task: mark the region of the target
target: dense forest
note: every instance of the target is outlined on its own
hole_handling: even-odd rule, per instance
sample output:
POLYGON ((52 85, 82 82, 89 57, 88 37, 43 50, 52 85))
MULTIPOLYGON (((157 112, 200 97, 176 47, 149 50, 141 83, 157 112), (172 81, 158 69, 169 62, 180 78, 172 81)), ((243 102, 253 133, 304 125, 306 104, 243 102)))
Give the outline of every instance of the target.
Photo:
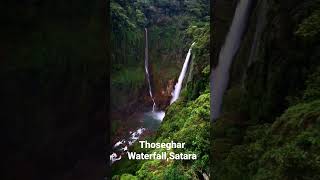
MULTIPOLYGON (((144 67, 144 28, 148 28, 149 36, 149 55, 151 70, 152 87, 154 88, 156 104, 162 109, 166 111, 166 115, 157 131, 150 136, 144 137, 150 142, 169 142, 173 141, 186 143, 186 149, 172 149, 172 151, 197 154, 198 159, 191 161, 139 160, 130 160, 126 157, 111 165, 113 179, 196 179, 209 172, 209 139, 210 125, 209 118, 210 107, 209 76, 210 72, 209 47, 209 0, 183 0, 169 1, 165 0, 157 1, 111 1, 112 31, 111 35, 113 48, 111 81, 112 85, 112 95, 123 96, 112 101, 115 111, 128 113, 128 110, 143 108, 140 104, 150 107, 152 102, 144 100, 149 98, 146 85, 144 67), (176 80, 181 70, 183 61, 192 42, 196 42, 192 50, 192 59, 190 63, 181 94, 178 101, 169 106, 169 102, 163 99, 171 97, 172 86, 170 91, 163 94, 159 93, 176 80)), ((130 147, 128 151, 152 153, 155 149, 141 149, 137 143, 130 147)), ((117 119, 112 119, 113 126, 112 131, 114 135, 121 124, 117 119)))
MULTIPOLYGON (((320 1, 316 0, 299 1, 295 0, 286 1, 266 0, 253 1, 248 20, 247 26, 231 68, 229 85, 224 95, 221 116, 212 124, 211 139, 211 179, 253 179, 257 180, 268 179, 320 179, 320 170, 319 157, 320 143, 319 125, 320 117, 320 65, 319 57, 320 1)), ((213 43, 215 49, 220 49, 226 36, 234 14, 237 1, 229 1, 217 0, 214 4, 214 20, 213 24, 215 28, 213 43)), ((212 63, 214 69, 218 63, 218 51, 214 51, 212 55, 212 63)))
POLYGON ((123 109, 128 103, 133 101, 140 92, 139 90, 145 86, 144 68, 143 64, 144 54, 144 28, 148 28, 149 32, 149 55, 152 62, 151 64, 154 89, 161 89, 170 78, 178 76, 187 50, 190 46, 195 35, 199 36, 205 27, 209 31, 208 23, 209 21, 207 1, 148 1, 111 1, 110 7, 112 32, 111 35, 112 52, 111 73, 111 85, 112 94, 117 96, 112 101, 112 107, 117 107, 117 109, 123 109))
POLYGON ((160 179, 271 180, 316 180, 320 178, 320 0, 190 0, 123 0, 97 1, 75 0, 5 0, 0 2, 0 109, 2 147, 1 160, 3 167, 2 180, 101 180, 111 170, 113 180, 160 179), (197 160, 130 160, 125 156, 109 166, 106 144, 112 146, 124 136, 142 125, 140 121, 141 112, 150 112, 154 106, 149 91, 145 68, 146 38, 148 45, 150 80, 157 111, 165 112, 164 118, 155 130, 145 131, 141 138, 150 142, 166 143, 171 141, 187 143, 184 149, 142 149, 137 142, 128 147, 128 151, 140 153, 167 152, 197 154, 197 160), (231 32, 235 32, 237 43, 230 46, 236 50, 227 73, 225 89, 222 94, 221 110, 216 118, 212 118, 213 102, 212 89, 216 84, 212 75, 224 59, 220 55, 231 32), (191 58, 178 100, 170 105, 170 100, 187 53, 193 42, 191 58), (106 124, 110 113, 110 142, 108 142, 106 124), (242 8, 243 2, 250 2, 247 8, 242 8), (108 10, 110 6, 110 18, 106 19, 108 10), (110 28, 110 40, 108 34, 110 28), (108 106, 110 100, 110 112, 108 106))

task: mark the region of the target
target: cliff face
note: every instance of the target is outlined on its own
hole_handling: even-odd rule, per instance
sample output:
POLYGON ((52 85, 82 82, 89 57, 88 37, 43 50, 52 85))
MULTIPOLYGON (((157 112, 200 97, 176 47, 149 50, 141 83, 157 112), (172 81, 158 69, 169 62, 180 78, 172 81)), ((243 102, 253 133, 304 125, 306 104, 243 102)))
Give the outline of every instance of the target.
MULTIPOLYGON (((252 177, 259 178, 264 177, 273 178, 264 173, 273 173, 283 178, 298 177, 291 173, 287 174, 283 171, 294 172, 291 167, 283 167, 277 163, 272 163, 267 154, 277 150, 288 153, 287 150, 281 149, 285 146, 273 142, 278 134, 287 130, 294 134, 306 133, 312 130, 306 127, 299 130, 289 129, 283 130, 283 126, 288 127, 290 123, 295 124, 295 118, 288 118, 294 108, 297 113, 311 114, 313 105, 303 103, 309 103, 311 99, 305 98, 309 92, 309 87, 313 86, 312 93, 313 100, 319 99, 318 93, 320 84, 317 80, 319 63, 319 43, 318 24, 319 1, 275 1, 257 0, 253 5, 247 28, 238 51, 232 63, 229 85, 224 95, 222 115, 213 126, 212 136, 213 140, 213 173, 218 179, 229 178, 226 174, 238 170, 238 176, 246 179, 252 177), (250 148, 255 144, 267 148, 258 152, 250 148), (276 168, 284 168, 276 174, 274 170, 268 166, 272 164, 276 168), (243 167, 238 166, 237 161, 244 161, 243 167), (250 152, 255 154, 249 158, 246 153, 250 152), (256 132, 260 128, 265 128, 264 132, 256 132), (266 144, 259 142, 260 138, 265 140, 266 144), (263 160, 256 156, 265 156, 263 160), (223 171, 222 166, 229 167, 223 171), (279 127, 280 122, 285 125, 279 127)), ((234 10, 233 1, 227 2, 217 0, 214 9, 215 29, 213 42, 215 50, 212 60, 214 67, 217 62, 219 49, 228 30, 229 18, 234 10), (224 8, 231 12, 226 13, 219 10, 224 8), (221 20, 227 15, 226 21, 221 20)), ((316 168, 309 174, 312 178, 320 170, 316 168)), ((311 118, 312 124, 320 114, 313 114, 311 118)), ((290 136, 289 143, 296 143, 295 136, 290 136)), ((314 156, 313 151, 303 150, 307 155, 314 156)), ((287 139, 286 135, 282 134, 280 138, 287 139)), ((281 156, 286 163, 290 165, 286 158, 281 156)), ((299 148, 289 146, 297 152, 299 148)), ((310 137, 317 139, 317 134, 310 137)))
MULTIPOLYGON (((178 78, 184 60, 188 50, 193 42, 195 43, 192 49, 192 58, 188 68, 188 71, 184 79, 182 90, 178 100, 169 106, 166 106, 166 115, 154 136, 142 137, 149 141, 158 143, 167 142, 186 142, 187 149, 181 150, 171 149, 177 153, 187 152, 197 154, 197 160, 193 161, 165 161, 153 159, 142 161, 132 161, 125 157, 112 165, 112 174, 114 179, 136 178, 139 179, 202 179, 209 171, 209 160, 208 156, 209 146, 209 130, 210 126, 209 117, 210 108, 209 75, 210 71, 209 60, 209 46, 210 34, 208 12, 208 1, 204 0, 192 0, 190 1, 154 1, 155 6, 150 6, 147 14, 150 21, 148 25, 150 44, 149 49, 150 51, 149 62, 152 66, 153 80, 156 84, 153 85, 157 91, 161 90, 165 94, 160 94, 162 97, 171 92, 175 83, 174 80, 169 80, 169 86, 165 87, 161 86, 169 76, 178 78)), ((129 152, 134 152, 153 153, 155 149, 141 149, 138 143, 129 148, 129 152)), ((159 99, 157 93, 155 95, 156 102, 159 99)))
MULTIPOLYGON (((304 87, 304 82, 317 63, 316 59, 317 55, 317 46, 311 46, 316 42, 307 43, 297 35, 295 34, 301 21, 308 16, 316 4, 311 1, 305 2, 292 1, 282 2, 260 0, 255 3, 250 17, 246 32, 242 39, 241 45, 233 61, 232 68, 230 72, 229 90, 235 87, 239 87, 245 97, 242 99, 247 99, 250 116, 253 120, 270 118, 270 115, 278 115, 289 105, 285 97, 297 95, 304 87), (252 111, 256 111, 255 106, 259 103, 263 105, 257 114, 252 111)), ((217 63, 218 55, 232 18, 234 9, 235 1, 216 1, 214 12, 214 33, 215 37, 213 44, 215 50, 212 59, 213 68, 217 63)))
MULTIPOLYGON (((124 120, 134 112, 146 112, 151 110, 153 103, 148 91, 147 80, 145 77, 144 62, 144 51, 145 47, 144 32, 146 27, 148 34, 148 53, 150 78, 152 93, 158 110, 165 110, 169 105, 172 91, 181 71, 185 58, 194 38, 195 33, 198 36, 204 32, 203 29, 205 25, 204 21, 208 21, 209 19, 207 8, 208 0, 178 1, 126 1, 121 2, 111 1, 112 31, 111 36, 112 47, 111 96, 111 111, 114 112, 113 122, 124 120), (117 116, 120 114, 124 116, 117 116), (190 30, 192 25, 192 31, 190 30)), ((121 124, 129 124, 127 123, 113 123, 114 126, 113 131, 121 124)))
POLYGON ((182 66, 185 55, 190 45, 184 45, 191 40, 184 36, 185 31, 188 27, 190 18, 184 13, 185 6, 184 2, 176 1, 166 1, 156 2, 158 1, 131 2, 127 1, 119 2, 111 1, 112 27, 112 55, 112 93, 115 98, 112 98, 112 109, 129 113, 133 111, 148 111, 153 103, 149 95, 144 69, 144 53, 145 47, 144 32, 146 27, 148 32, 148 54, 151 83, 152 89, 156 104, 163 110, 168 104, 171 94, 165 90, 171 87, 173 83, 178 76, 182 66))
POLYGON ((231 81, 230 86, 241 85, 246 93, 245 97, 247 100, 249 116, 251 120, 255 121, 260 120, 271 121, 288 107, 289 103, 286 98, 297 96, 305 87, 305 82, 309 74, 316 70, 313 68, 318 65, 317 58, 317 36, 314 42, 306 42, 295 33, 298 29, 301 22, 310 15, 310 12, 317 8, 316 2, 310 1, 306 2, 294 1, 281 1, 281 2, 261 0, 257 2, 253 10, 248 27, 247 32, 243 38, 243 41, 236 57, 235 57, 231 72, 231 81), (261 105, 258 111, 256 110, 258 104, 261 105))

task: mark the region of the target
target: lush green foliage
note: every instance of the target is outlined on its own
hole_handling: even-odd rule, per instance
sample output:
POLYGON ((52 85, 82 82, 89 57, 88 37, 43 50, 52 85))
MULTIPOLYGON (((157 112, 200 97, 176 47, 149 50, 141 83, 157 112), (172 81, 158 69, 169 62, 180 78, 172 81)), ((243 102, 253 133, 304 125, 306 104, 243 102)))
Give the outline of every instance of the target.
POLYGON ((320 157, 318 153, 320 149, 320 133, 319 135, 320 111, 319 78, 319 72, 314 72, 307 81, 307 86, 303 97, 311 96, 311 99, 307 98, 298 104, 288 108, 284 113, 271 124, 260 124, 247 126, 239 114, 222 117, 219 121, 214 124, 212 132, 213 140, 212 162, 213 166, 212 170, 213 178, 220 179, 319 179, 320 168, 318 160, 320 157))
POLYGON ((144 83, 143 58, 144 60, 144 32, 143 28, 146 23, 146 18, 142 11, 143 3, 133 3, 129 1, 111 1, 110 3, 112 32, 111 33, 111 46, 112 50, 111 59, 111 91, 114 97, 121 97, 116 99, 114 98, 111 99, 112 107, 119 107, 124 104, 128 103, 129 99, 137 95, 144 83))
POLYGON ((123 174, 120 176, 118 175, 113 177, 112 180, 138 180, 138 178, 137 177, 130 174, 123 174))
POLYGON ((186 31, 187 35, 196 42, 192 50, 193 54, 193 59, 191 67, 192 71, 189 75, 188 79, 190 80, 187 84, 187 89, 186 96, 189 100, 193 100, 199 96, 199 95, 205 91, 209 91, 208 84, 209 84, 210 64, 209 66, 210 56, 209 49, 210 35, 210 31, 209 22, 200 22, 190 25, 186 31))
MULTIPOLYGON (((297 8, 289 12, 295 15, 291 18, 285 17, 287 21, 279 23, 278 19, 282 18, 283 9, 273 5, 274 14, 270 13, 268 23, 274 24, 265 28, 265 33, 271 41, 267 41, 265 46, 261 46, 263 52, 267 51, 266 56, 262 53, 249 69, 245 81, 240 83, 233 83, 224 96, 223 115, 218 121, 213 124, 211 132, 212 144, 211 161, 212 165, 211 178, 216 179, 244 179, 265 180, 269 179, 280 180, 303 179, 319 179, 320 169, 319 157, 320 143, 320 91, 319 55, 317 48, 312 48, 319 46, 318 26, 320 18, 318 14, 319 6, 315 5, 317 1, 307 1, 299 3, 285 3, 281 6, 297 4, 297 8), (291 39, 285 39, 289 42, 295 43, 294 47, 289 45, 275 53, 269 51, 268 42, 279 47, 283 41, 274 43, 279 37, 292 35, 291 39), (286 29, 289 24, 298 29, 289 29, 286 35, 279 33, 279 29, 286 29), (273 38, 270 34, 277 34, 278 38, 273 38), (268 66, 271 70, 263 69, 268 66)), ((271 47, 272 50, 278 51, 278 48, 271 47)))
POLYGON ((320 31, 320 10, 318 10, 316 11, 302 22, 299 26, 298 30, 296 32, 297 35, 305 37, 316 38, 320 31))
MULTIPOLYGON (((155 1, 150 3, 160 10, 165 10, 169 11, 169 15, 162 14, 157 11, 150 13, 146 8, 144 12, 148 18, 150 46, 156 48, 150 49, 150 59, 153 63, 153 71, 156 72, 165 68, 168 72, 161 77, 164 78, 169 76, 177 77, 182 67, 176 63, 183 60, 183 56, 179 61, 170 58, 177 56, 181 52, 181 48, 185 50, 189 48, 192 41, 196 43, 193 49, 192 63, 190 65, 190 69, 185 79, 185 86, 178 101, 170 106, 166 112, 166 116, 162 123, 160 128, 155 136, 149 141, 156 142, 185 142, 187 148, 170 150, 176 153, 195 153, 197 156, 197 160, 179 161, 163 161, 157 160, 137 161, 124 159, 112 166, 113 170, 114 178, 121 179, 124 174, 128 173, 133 175, 140 179, 195 179, 203 172, 209 172, 209 129, 210 125, 209 118, 210 109, 209 78, 209 31, 208 18, 204 18, 209 14, 203 1, 180 1, 181 5, 176 1, 155 1), (197 12, 196 16, 192 13, 197 12)), ((141 149, 136 144, 131 151, 152 153, 153 149, 141 149)), ((124 78, 118 78, 115 84, 128 83, 132 80, 124 78)), ((161 149, 157 151, 165 151, 161 149)))
MULTIPOLYGON (((121 161, 118 167, 114 167, 114 174, 129 173, 136 175, 140 179, 193 179, 197 178, 199 172, 209 172, 209 147, 210 143, 209 139, 210 125, 209 119, 210 115, 210 103, 209 82, 204 89, 200 89, 198 93, 201 95, 192 101, 188 100, 187 93, 188 89, 184 89, 180 98, 177 102, 171 105, 166 112, 166 116, 161 125, 161 126, 154 138, 149 140, 153 142, 186 142, 186 149, 176 149, 168 151, 169 152, 173 151, 176 153, 193 153, 197 154, 197 160, 189 161, 171 161, 149 160, 145 162, 128 160, 121 161)), ((139 152, 143 151, 136 144, 132 151, 139 152)), ((151 150, 144 149, 144 152, 149 151, 151 154, 151 150)), ((206 73, 207 66, 202 70, 206 73)))
MULTIPOLYGON (((111 27, 112 25, 111 42, 112 53, 111 70, 111 89, 116 97, 122 97, 120 101, 116 100, 111 101, 114 106, 120 106, 134 97, 139 95, 136 94, 143 86, 145 82, 143 77, 144 72, 142 71, 144 56, 144 27, 148 28, 149 46, 149 57, 153 77, 162 77, 160 81, 165 82, 178 76, 185 53, 191 44, 191 39, 198 38, 187 35, 186 30, 190 25, 204 21, 208 23, 209 19, 208 0, 169 1, 165 0, 160 1, 156 0, 142 0, 132 1, 126 0, 116 1, 112 0, 110 4, 111 14, 111 27)), ((199 40, 199 44, 205 40, 199 40)))
MULTIPOLYGON (((319 70, 310 76, 306 83, 306 89, 300 102, 295 105, 290 107, 278 118, 271 124, 264 124, 259 122, 254 125, 248 125, 241 116, 241 112, 237 110, 238 104, 229 109, 228 113, 213 125, 212 134, 213 138, 212 145, 212 162, 213 166, 212 170, 213 178, 220 179, 319 179, 320 170, 319 161, 320 140, 319 127, 320 119, 319 70)), ((230 104, 229 100, 235 100, 234 97, 240 96, 236 89, 233 93, 228 94, 225 103, 230 104)))
MULTIPOLYGON (((210 98, 209 100, 210 94, 208 93, 199 96, 195 101, 186 102, 182 99, 176 103, 175 103, 168 109, 167 114, 153 142, 186 142, 186 149, 174 149, 167 152, 184 153, 193 153, 197 154, 197 160, 182 162, 184 161, 171 161, 149 160, 142 164, 141 168, 135 173, 139 179, 171 179, 175 177, 177 179, 192 179, 197 178, 197 172, 208 171, 209 157, 208 158, 209 150, 209 128, 210 98)), ((141 149, 135 149, 135 151, 141 151, 141 149)), ((153 150, 148 150, 150 154, 153 150)), ((161 148, 159 151, 164 151, 161 148)), ((128 161, 130 164, 132 161, 128 161)))
MULTIPOLYGON (((318 153, 320 149, 319 116, 320 118, 320 101, 316 100, 309 103, 302 103, 290 108, 279 118, 271 125, 267 124, 254 126, 249 127, 246 132, 242 144, 233 146, 230 150, 225 149, 226 153, 223 161, 214 161, 215 165, 213 177, 220 179, 301 179, 319 179, 320 169, 320 165, 318 161, 320 157, 318 153)), ((221 147, 220 138, 213 142, 221 147)), ((214 154, 218 152, 218 150, 214 150, 214 154)))

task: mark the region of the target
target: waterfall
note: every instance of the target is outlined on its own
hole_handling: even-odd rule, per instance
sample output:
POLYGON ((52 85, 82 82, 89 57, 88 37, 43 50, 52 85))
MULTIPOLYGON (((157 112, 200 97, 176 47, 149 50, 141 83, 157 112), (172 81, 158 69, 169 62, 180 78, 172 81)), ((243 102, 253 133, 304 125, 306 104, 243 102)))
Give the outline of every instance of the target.
POLYGON ((218 64, 216 68, 212 71, 210 79, 211 79, 211 111, 212 109, 211 115, 211 119, 214 120, 220 116, 222 100, 223 96, 228 84, 229 76, 229 71, 233 58, 237 51, 240 45, 241 39, 245 29, 247 20, 248 19, 251 2, 251 0, 240 0, 237 5, 235 13, 228 33, 225 40, 224 44, 221 49, 218 60, 218 64))
POLYGON ((186 73, 190 58, 191 54, 191 52, 192 48, 195 43, 192 43, 192 44, 187 54, 185 61, 183 65, 183 67, 179 76, 178 81, 175 86, 174 91, 172 93, 172 98, 170 102, 170 104, 171 104, 176 101, 179 97, 182 86, 183 81, 186 73))
POLYGON ((163 119, 165 115, 165 112, 163 111, 155 111, 156 107, 155 99, 154 98, 152 93, 152 89, 150 79, 149 69, 148 54, 148 32, 146 27, 145 29, 145 70, 148 84, 149 90, 149 94, 153 102, 153 105, 151 115, 154 119, 160 120, 164 120, 163 119))
MULTIPOLYGON (((113 151, 111 155, 110 156, 110 163, 112 164, 117 161, 121 160, 123 155, 124 157, 127 151, 129 151, 129 147, 133 145, 141 136, 144 132, 145 130, 150 129, 150 125, 146 126, 148 124, 144 124, 144 127, 142 127, 133 132, 131 131, 129 132, 130 136, 115 143, 113 147, 113 151)), ((149 94, 153 102, 153 105, 152 112, 148 112, 144 113, 144 121, 148 120, 148 121, 153 120, 153 122, 151 121, 151 126, 156 123, 154 121, 155 119, 159 125, 165 116, 165 112, 160 110, 156 111, 156 105, 152 92, 150 79, 148 59, 148 32, 146 27, 145 29, 145 70, 148 83, 149 90, 149 94)), ((189 50, 179 77, 178 83, 175 85, 175 89, 172 95, 173 95, 171 102, 172 103, 178 99, 181 89, 182 83, 186 73, 189 61, 191 54, 191 49, 194 44, 193 42, 189 50)))
POLYGON ((149 90, 149 94, 153 102, 152 112, 156 111, 155 110, 156 104, 153 96, 152 91, 150 80, 149 70, 147 69, 149 69, 148 56, 148 32, 146 27, 145 30, 145 70, 148 83, 149 90))

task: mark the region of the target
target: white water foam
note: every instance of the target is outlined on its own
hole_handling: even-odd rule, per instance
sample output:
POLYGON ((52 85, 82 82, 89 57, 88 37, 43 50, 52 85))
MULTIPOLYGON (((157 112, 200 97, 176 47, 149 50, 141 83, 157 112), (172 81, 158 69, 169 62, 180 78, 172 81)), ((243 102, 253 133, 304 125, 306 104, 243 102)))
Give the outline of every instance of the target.
POLYGON ((172 93, 172 98, 170 102, 170 104, 174 103, 179 97, 182 86, 183 81, 186 73, 187 71, 187 69, 189 62, 191 54, 191 52, 192 48, 195 43, 192 43, 192 44, 187 54, 185 61, 183 65, 183 67, 179 76, 178 81, 175 86, 175 88, 173 92, 172 93))
POLYGON ((137 141, 146 129, 144 128, 140 128, 135 131, 131 132, 130 130, 130 132, 128 140, 122 139, 124 140, 119 141, 113 146, 114 150, 118 149, 118 154, 114 152, 110 155, 110 160, 111 164, 112 164, 117 161, 121 160, 122 157, 121 154, 127 151, 128 151, 128 147, 132 145, 133 143, 137 141), (121 147, 122 146, 124 147, 121 147), (121 155, 118 155, 119 154, 121 155))

